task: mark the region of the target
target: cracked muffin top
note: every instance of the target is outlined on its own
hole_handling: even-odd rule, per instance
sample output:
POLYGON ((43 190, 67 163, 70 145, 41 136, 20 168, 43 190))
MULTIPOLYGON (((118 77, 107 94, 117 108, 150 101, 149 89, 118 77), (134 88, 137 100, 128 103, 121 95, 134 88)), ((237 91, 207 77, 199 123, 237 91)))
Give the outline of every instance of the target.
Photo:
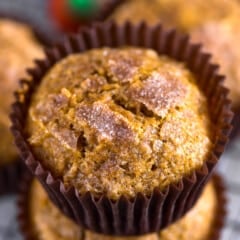
POLYGON ((142 20, 146 21, 150 24, 155 24, 159 22, 163 22, 166 25, 173 27, 177 27, 182 30, 187 32, 192 29, 201 25, 205 22, 212 21, 217 21, 229 16, 234 15, 239 17, 240 13, 240 6, 238 0, 213 0, 209 1, 195 0, 151 0, 151 4, 149 4, 149 0, 126 0, 116 8, 110 16, 109 18, 114 20, 118 22, 123 22, 129 20, 136 23, 142 20), (202 13, 204 13, 204 18, 202 14, 202 13))
POLYGON ((212 148, 211 139, 211 123, 207 105, 207 99, 199 89, 194 76, 184 65, 164 56, 160 56, 154 50, 129 47, 112 49, 108 48, 96 49, 68 56, 57 63, 46 73, 31 99, 26 126, 26 132, 30 145, 41 163, 56 177, 61 178, 66 186, 75 186, 81 194, 91 192, 97 197, 105 195, 114 200, 123 195, 132 198, 139 192, 149 195, 156 188, 163 189, 202 166, 212 148))
POLYGON ((25 77, 25 69, 30 66, 31 68, 34 58, 43 56, 42 50, 40 45, 34 37, 33 33, 29 27, 23 24, 8 20, 1 19, 0 22, 0 68, 0 130, 1 134, 0 143, 0 165, 5 164, 11 162, 16 159, 17 155, 17 151, 13 142, 13 138, 11 133, 9 129, 10 127, 10 121, 8 116, 10 112, 10 107, 13 100, 14 100, 13 93, 18 87, 18 82, 21 78, 25 77))

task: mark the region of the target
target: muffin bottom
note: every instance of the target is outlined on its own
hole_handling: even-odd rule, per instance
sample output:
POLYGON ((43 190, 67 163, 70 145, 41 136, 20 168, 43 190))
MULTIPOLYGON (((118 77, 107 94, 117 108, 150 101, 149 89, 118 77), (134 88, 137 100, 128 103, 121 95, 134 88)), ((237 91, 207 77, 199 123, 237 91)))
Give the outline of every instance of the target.
POLYGON ((225 214, 225 206, 226 202, 223 182, 220 176, 215 175, 205 188, 203 193, 193 209, 177 222, 173 224, 158 234, 156 233, 135 237, 119 237, 102 235, 88 231, 82 229, 71 220, 64 216, 51 202, 41 185, 29 175, 27 175, 21 185, 18 204, 19 208, 19 216, 18 218, 21 230, 26 240, 34 239, 35 240, 42 239, 40 240, 51 239, 74 240, 78 239, 85 240, 158 240, 159 238, 163 240, 174 240, 179 239, 183 240, 187 239, 198 240, 215 240, 219 238, 221 229, 223 225, 225 214), (198 226, 198 229, 197 229, 193 226, 198 226))

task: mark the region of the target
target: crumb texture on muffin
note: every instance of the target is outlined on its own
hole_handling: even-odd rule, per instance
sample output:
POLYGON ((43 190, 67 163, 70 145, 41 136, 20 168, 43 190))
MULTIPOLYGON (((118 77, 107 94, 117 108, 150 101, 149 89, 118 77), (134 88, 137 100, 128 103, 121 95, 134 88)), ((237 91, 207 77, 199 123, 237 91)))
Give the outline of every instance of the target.
POLYGON ((28 113, 28 119, 26 127, 29 142, 40 161, 57 177, 62 178, 66 186, 74 185, 81 193, 92 192, 96 197, 105 194, 112 199, 117 199, 122 195, 133 198, 139 191, 147 195, 156 187, 162 190, 169 184, 176 181, 203 165, 211 149, 211 123, 206 99, 197 86, 195 78, 191 72, 182 64, 170 59, 165 56, 159 56, 154 50, 127 47, 116 49, 107 48, 91 50, 84 53, 71 55, 62 60, 50 69, 33 95, 28 113))
POLYGON ((205 50, 213 54, 213 61, 221 65, 221 74, 226 75, 225 86, 230 89, 230 97, 233 102, 234 109, 238 109, 240 106, 240 88, 236 87, 240 78, 240 72, 237 65, 240 57, 240 50, 239 45, 240 35, 238 30, 240 11, 240 5, 238 0, 213 0, 209 1, 195 0, 151 0, 151 4, 149 4, 149 0, 125 0, 115 10, 108 18, 122 24, 127 20, 136 23, 140 21, 145 21, 149 24, 155 24, 160 22, 169 27, 176 27, 182 31, 192 34, 194 41, 203 43, 205 50), (215 36, 219 36, 218 40, 215 36), (204 18, 201 14, 204 13, 204 18))
POLYGON ((33 65, 33 59, 37 57, 41 57, 43 55, 40 44, 38 44, 34 37, 32 32, 29 27, 23 24, 7 20, 0 19, 0 46, 1 44, 0 53, 0 123, 0 130, 1 134, 0 143, 0 165, 8 162, 14 160, 17 156, 17 151, 13 143, 12 135, 9 129, 10 127, 10 121, 8 117, 10 110, 10 106, 14 99, 13 92, 17 89, 19 80, 26 76, 25 71, 26 68, 33 65))
POLYGON ((67 218, 52 204, 43 188, 37 180, 34 180, 31 187, 29 202, 29 213, 32 232, 36 240, 46 240, 50 239, 55 240, 127 240, 177 240, 175 239, 184 240, 209 240, 213 230, 214 231, 218 206, 217 198, 218 200, 218 194, 213 181, 207 184, 203 192, 195 206, 181 219, 162 231, 158 234, 156 233, 135 237, 120 237, 103 235, 83 230, 72 221, 67 218))

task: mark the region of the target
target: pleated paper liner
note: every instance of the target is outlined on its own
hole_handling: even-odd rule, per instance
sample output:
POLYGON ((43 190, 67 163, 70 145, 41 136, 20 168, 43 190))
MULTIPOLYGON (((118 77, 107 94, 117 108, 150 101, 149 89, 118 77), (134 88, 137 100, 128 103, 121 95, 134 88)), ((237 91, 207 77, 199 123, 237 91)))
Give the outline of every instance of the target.
MULTIPOLYGON (((17 191, 18 187, 18 183, 21 176, 23 172, 26 168, 24 164, 20 162, 19 158, 18 158, 11 160, 11 163, 0 166, 0 195, 14 193, 17 191)), ((34 25, 28 20, 25 19, 24 16, 18 16, 14 14, 0 11, 0 20, 3 19, 11 20, 16 22, 25 24, 33 31, 34 35, 39 42, 44 45, 48 45, 48 46, 52 44, 52 42, 47 36, 47 34, 45 34, 41 31, 34 25)), ((26 47, 28 46, 24 46, 22 47, 26 47)), ((0 158, 1 160, 1 155, 0 158)))
MULTIPOLYGON (((33 176, 29 173, 24 175, 24 177, 20 184, 20 189, 18 194, 17 203, 17 218, 19 227, 22 234, 25 240, 37 240, 30 219, 29 205, 30 198, 29 194, 32 184, 33 176)), ((218 240, 221 235, 221 231, 224 225, 225 221, 225 217, 227 213, 226 208, 227 199, 226 201, 226 191, 224 183, 222 178, 220 175, 214 174, 211 179, 213 182, 217 198, 217 204, 214 221, 209 236, 209 238, 204 240, 218 240)), ((84 240, 84 236, 83 238, 82 240, 84 240)))
POLYGON ((216 211, 217 215, 214 220, 215 223, 214 224, 209 240, 216 240, 220 239, 221 235, 221 230, 224 226, 225 222, 225 218, 227 214, 227 204, 226 189, 225 184, 223 179, 220 175, 216 174, 214 174, 212 178, 214 181, 216 192, 218 196, 217 201, 218 199, 218 204, 217 209, 216 211))
POLYGON ((227 142, 231 127, 230 123, 232 118, 231 105, 227 97, 228 91, 223 86, 224 77, 218 75, 217 66, 210 63, 210 55, 201 52, 200 45, 190 44, 188 36, 180 34, 173 29, 167 30, 160 25, 153 27, 143 24, 133 25, 128 22, 120 26, 111 22, 99 24, 83 30, 77 34, 69 37, 61 44, 47 50, 45 60, 37 61, 35 69, 29 71, 33 82, 22 81, 22 89, 16 93, 16 99, 11 117, 12 121, 12 130, 23 160, 35 176, 39 179, 54 203, 68 216, 81 226, 95 232, 111 235, 139 235, 159 231, 180 218, 194 205, 211 174, 227 142), (97 199, 89 192, 81 195, 74 187, 66 188, 61 179, 57 179, 44 167, 31 150, 24 132, 24 126, 28 108, 31 100, 31 96, 45 74, 56 62, 72 53, 84 52, 89 49, 106 46, 111 47, 120 47, 125 45, 151 48, 174 59, 184 62, 189 69, 195 74, 198 84, 207 97, 209 103, 211 119, 216 129, 213 129, 214 135, 213 149, 201 168, 195 171, 189 176, 185 176, 176 183, 168 186, 163 192, 156 188, 149 197, 139 192, 133 199, 122 196, 116 201, 109 199, 104 195, 97 199))

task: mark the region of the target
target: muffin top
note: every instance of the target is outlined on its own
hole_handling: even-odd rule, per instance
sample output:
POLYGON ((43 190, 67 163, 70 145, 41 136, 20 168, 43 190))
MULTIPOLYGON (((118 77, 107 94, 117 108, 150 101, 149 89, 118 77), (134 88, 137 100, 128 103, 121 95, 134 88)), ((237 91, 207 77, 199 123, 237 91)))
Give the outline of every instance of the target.
POLYGON ((118 22, 123 22, 127 20, 131 20, 133 22, 137 22, 143 20, 147 21, 149 23, 154 24, 160 21, 167 25, 172 27, 176 27, 176 26, 184 31, 188 31, 191 29, 200 25, 204 22, 211 20, 219 20, 231 15, 235 15, 239 17, 240 13, 240 6, 238 0, 213 0, 209 1, 195 0, 151 0, 151 4, 149 4, 149 0, 126 0, 117 8, 115 10, 110 17, 118 22), (203 18, 202 13, 205 13, 203 18))
POLYGON ((212 148, 211 139, 211 123, 208 111, 206 98, 199 89, 193 75, 184 65, 164 56, 159 56, 154 50, 129 47, 115 49, 105 48, 92 50, 69 56, 55 64, 46 74, 31 99, 26 126, 26 131, 30 143, 34 152, 43 165, 52 172, 54 176, 62 179, 66 186, 75 186, 81 194, 89 191, 97 197, 103 194, 114 200, 121 196, 134 197, 139 192, 149 195, 156 188, 163 189, 170 184, 179 180, 201 166, 206 160, 212 148))
POLYGON ((64 216, 50 201, 44 190, 38 181, 34 180, 31 186, 29 206, 30 225, 36 240, 46 240, 50 239, 55 240, 159 240, 159 236, 161 240, 190 240, 188 239, 197 240, 206 240, 210 239, 211 231, 214 230, 217 212, 218 198, 218 192, 216 192, 215 186, 213 181, 207 184, 203 193, 194 207, 183 218, 169 227, 159 233, 150 234, 136 237, 115 237, 97 234, 89 231, 83 231, 73 222, 64 216))
POLYGON ((240 70, 238 64, 240 61, 240 34, 238 30, 239 26, 239 18, 231 17, 225 19, 221 21, 213 22, 209 22, 196 29, 192 30, 192 40, 196 42, 201 42, 205 51, 211 52, 213 55, 213 61, 219 63, 221 67, 222 74, 226 75, 226 79, 225 84, 230 90, 230 97, 233 102, 233 106, 236 108, 240 106, 240 88, 235 86, 237 86, 240 84, 240 70), (217 40, 216 42, 216 36, 219 36, 217 40))
POLYGON ((12 136, 9 129, 10 125, 10 121, 8 117, 10 110, 10 106, 13 100, 13 93, 17 88, 19 79, 25 77, 25 69, 31 65, 34 58, 38 57, 43 55, 40 45, 35 39, 32 32, 28 26, 8 20, 3 20, 3 18, 0 22, 0 46, 1 44, 0 53, 0 123, 0 130, 1 134, 0 143, 0 165, 8 162, 13 160, 17 155, 17 151, 14 146, 12 136))

